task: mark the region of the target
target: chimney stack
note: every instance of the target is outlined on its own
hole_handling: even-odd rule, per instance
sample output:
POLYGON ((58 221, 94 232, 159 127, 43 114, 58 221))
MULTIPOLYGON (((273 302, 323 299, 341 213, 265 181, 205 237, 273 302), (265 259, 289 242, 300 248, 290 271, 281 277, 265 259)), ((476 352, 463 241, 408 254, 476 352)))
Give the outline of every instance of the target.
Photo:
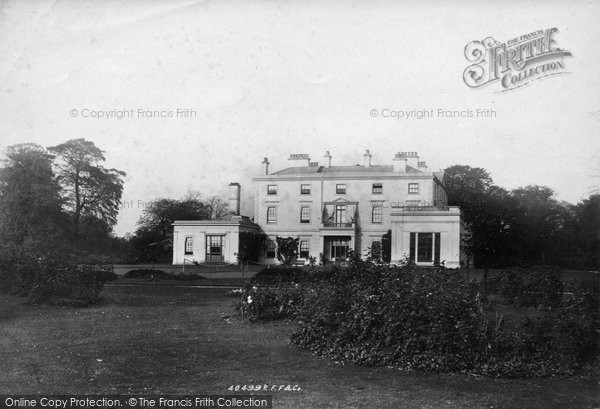
POLYGON ((264 175, 268 175, 269 173, 269 162, 267 157, 265 157, 262 163, 263 167, 263 173, 264 175))
POLYGON ((371 167, 371 159, 372 155, 371 155, 369 150, 367 149, 365 152, 364 156, 363 154, 364 160, 364 166, 367 167, 371 167))
POLYGON ((407 165, 415 169, 415 170, 418 169, 419 156, 418 156, 417 152, 406 152, 407 156, 407 165))
POLYGON ((425 161, 419 161, 417 167, 418 170, 422 172, 426 172, 427 170, 427 166, 425 161))
POLYGON ((326 151, 325 156, 324 154, 324 158, 326 158, 327 162, 327 167, 330 168, 331 166, 331 160, 332 156, 331 156, 329 151, 326 151))
POLYGON ((240 193, 241 187, 239 183, 229 183, 229 207, 233 215, 240 215, 240 193))
POLYGON ((393 160, 393 171, 397 173, 405 173, 406 171, 407 157, 406 152, 397 152, 393 160))

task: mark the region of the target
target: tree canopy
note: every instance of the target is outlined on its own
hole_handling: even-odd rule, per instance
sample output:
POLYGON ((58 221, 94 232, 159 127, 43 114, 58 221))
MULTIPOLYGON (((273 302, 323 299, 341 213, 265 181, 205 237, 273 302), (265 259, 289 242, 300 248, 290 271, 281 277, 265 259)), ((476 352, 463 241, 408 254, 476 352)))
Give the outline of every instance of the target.
POLYGON ((598 243, 600 243, 600 228, 598 220, 600 216, 600 195, 594 195, 575 206, 555 199, 553 189, 545 186, 531 185, 514 189, 510 191, 493 184, 493 180, 485 169, 456 164, 445 171, 444 179, 449 205, 460 206, 463 218, 469 228, 470 234, 464 244, 466 250, 474 256, 476 265, 480 267, 502 267, 521 264, 550 264, 577 267, 598 266, 598 243))
POLYGON ((130 239, 134 252, 131 257, 136 261, 168 262, 171 258, 173 224, 174 220, 207 220, 223 218, 230 213, 226 203, 219 198, 214 196, 203 201, 199 192, 189 192, 182 200, 163 198, 155 199, 147 204, 144 208, 143 213, 138 222, 136 232, 130 239))
POLYGON ((81 138, 71 140, 48 149, 57 156, 56 166, 59 183, 62 187, 65 206, 72 219, 72 231, 75 238, 80 237, 82 220, 88 221, 103 226, 104 230, 110 230, 116 224, 123 188, 123 178, 126 174, 120 170, 104 168, 100 163, 105 161, 104 152, 92 142, 81 138))
POLYGON ((54 241, 49 239, 60 235, 63 221, 61 210, 62 200, 60 194, 60 188, 52 170, 52 163, 53 157, 46 152, 44 148, 36 144, 26 143, 7 147, 6 154, 7 158, 4 162, 4 167, 0 169, 0 233, 3 242, 9 242, 15 245, 21 245, 27 241, 39 244, 54 241))

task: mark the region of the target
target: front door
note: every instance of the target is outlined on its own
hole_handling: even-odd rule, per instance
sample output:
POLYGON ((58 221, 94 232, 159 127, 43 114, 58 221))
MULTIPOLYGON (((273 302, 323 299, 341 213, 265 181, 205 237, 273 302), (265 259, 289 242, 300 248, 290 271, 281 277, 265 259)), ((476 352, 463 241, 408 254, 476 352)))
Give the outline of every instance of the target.
POLYGON ((349 243, 349 239, 333 239, 331 242, 330 247, 331 261, 340 261, 344 260, 348 257, 349 243))

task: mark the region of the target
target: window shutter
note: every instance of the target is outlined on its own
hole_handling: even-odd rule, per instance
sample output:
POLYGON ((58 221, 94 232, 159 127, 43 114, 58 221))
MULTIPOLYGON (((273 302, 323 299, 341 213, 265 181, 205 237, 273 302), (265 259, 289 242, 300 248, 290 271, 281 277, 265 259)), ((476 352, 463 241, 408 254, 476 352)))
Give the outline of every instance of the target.
POLYGON ((435 240, 434 259, 434 263, 435 265, 439 265, 440 261, 440 236, 441 236, 440 233, 435 233, 435 240))

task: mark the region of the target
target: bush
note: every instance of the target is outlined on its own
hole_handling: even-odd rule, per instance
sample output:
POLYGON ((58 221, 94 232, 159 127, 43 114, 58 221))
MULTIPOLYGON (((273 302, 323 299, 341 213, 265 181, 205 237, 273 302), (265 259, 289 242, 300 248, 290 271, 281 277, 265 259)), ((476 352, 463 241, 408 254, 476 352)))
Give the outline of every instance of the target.
POLYGON ((326 281, 332 279, 332 275, 338 270, 334 267, 318 267, 314 266, 296 267, 285 265, 278 265, 271 267, 260 270, 251 280, 251 283, 257 285, 275 285, 295 283, 308 283, 326 281))
POLYGON ((100 301, 100 294, 107 279, 113 277, 109 272, 95 265, 78 264, 70 257, 57 253, 50 253, 38 259, 37 268, 35 269, 33 281, 29 294, 30 301, 34 303, 60 304, 78 306, 86 306, 100 301))
POLYGON ((23 251, 20 247, 2 246, 0 249, 0 287, 4 292, 15 295, 24 296, 28 295, 33 283, 35 274, 39 267, 37 258, 29 252, 23 251))
MULTIPOLYGON (((256 280, 278 284, 271 287, 257 285, 246 287, 236 307, 250 321, 287 318, 296 319, 298 326, 291 336, 292 343, 320 355, 336 360, 368 365, 388 365, 410 370, 422 370, 432 372, 465 372, 504 377, 525 377, 570 374, 597 357, 598 300, 596 294, 578 293, 563 301, 556 297, 557 285, 553 275, 541 270, 509 275, 503 285, 505 290, 514 284, 532 298, 518 304, 553 306, 539 311, 511 309, 509 313, 502 315, 479 297, 477 284, 466 281, 461 274, 442 268, 424 269, 413 266, 393 267, 371 263, 352 256, 347 270, 321 269, 276 268, 260 272, 256 280)), ((527 299, 514 290, 517 300, 527 299)))
POLYGON ((118 277, 113 271, 112 266, 77 263, 73 257, 57 252, 51 252, 37 257, 31 252, 19 247, 13 248, 3 247, 0 251, 0 279, 4 290, 11 294, 28 297, 32 303, 60 304, 78 306, 83 306, 99 302, 104 283, 114 280, 118 277))
POLYGON ((559 306, 561 301, 563 290, 563 285, 560 271, 551 268, 537 267, 519 268, 503 271, 499 277, 495 277, 492 285, 502 297, 505 304, 526 307, 535 307, 554 308, 559 306))
POLYGON ((474 286, 457 276, 443 269, 431 270, 362 265, 360 270, 352 269, 344 274, 338 274, 332 285, 313 286, 308 292, 298 316, 300 327, 292 336, 292 343, 333 359, 371 365, 398 365, 408 369, 422 369, 437 372, 469 369, 472 351, 481 344, 480 317, 474 286))
POLYGON ((240 297, 234 308, 244 317, 252 322, 291 318, 296 315, 304 298, 302 292, 304 288, 297 284, 293 285, 284 285, 286 284, 275 287, 263 287, 249 284, 241 294, 236 294, 240 297))
POLYGON ((114 274, 114 269, 112 265, 96 265, 93 273, 97 281, 105 283, 117 280, 119 277, 115 272, 114 274))
POLYGON ((553 375, 567 375, 572 374, 588 362, 592 362, 598 354, 598 340, 596 330, 598 322, 598 299, 593 293, 581 293, 568 298, 561 306, 537 317, 510 317, 499 329, 488 332, 488 348, 478 361, 477 370, 482 374, 506 377, 539 377, 553 375))
POLYGON ((146 279, 161 280, 166 280, 189 281, 203 279, 204 277, 196 273, 174 273, 166 272, 162 270, 150 269, 135 269, 127 272, 124 276, 124 278, 146 279))

